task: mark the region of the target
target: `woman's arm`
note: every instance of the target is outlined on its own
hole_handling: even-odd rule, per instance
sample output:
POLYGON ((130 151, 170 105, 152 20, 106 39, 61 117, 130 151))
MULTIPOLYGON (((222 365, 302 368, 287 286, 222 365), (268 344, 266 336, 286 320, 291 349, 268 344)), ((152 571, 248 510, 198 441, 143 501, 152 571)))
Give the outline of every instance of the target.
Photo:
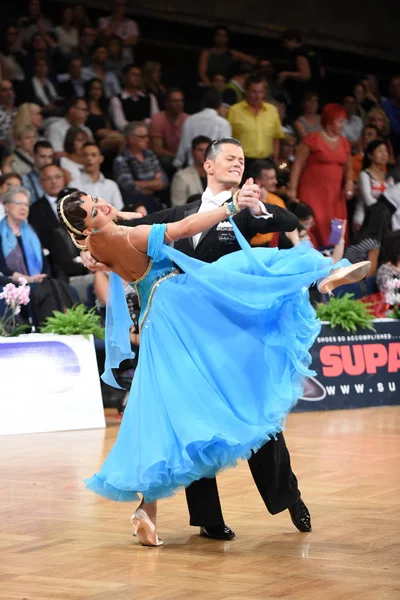
POLYGON ((301 122, 299 118, 294 122, 294 127, 301 141, 302 140, 307 136, 307 134, 306 130, 304 126, 301 122))
POLYGON ((344 169, 344 176, 345 180, 344 189, 346 195, 346 199, 349 201, 354 194, 353 173, 353 170, 351 156, 349 153, 344 169))
POLYGON ((366 171, 362 171, 359 176, 359 196, 363 204, 368 207, 374 205, 377 201, 372 194, 371 189, 371 179, 366 171))
POLYGON ((380 248, 375 248, 373 249, 368 251, 368 259, 371 263, 371 266, 369 271, 367 277, 375 276, 377 271, 379 258, 380 250, 380 248))
POLYGON ((201 52, 199 59, 198 72, 200 79, 206 86, 210 86, 211 82, 207 74, 209 54, 209 50, 206 49, 201 52))
POLYGON ((301 142, 298 147, 296 153, 296 157, 291 171, 289 187, 287 191, 288 197, 293 200, 297 200, 297 190, 300 176, 310 153, 309 147, 303 142, 301 142))
POLYGON ((251 64, 256 65, 258 61, 257 58, 237 50, 231 50, 233 57, 235 61, 240 61, 251 64))
POLYGON ((106 306, 109 280, 107 275, 103 272, 96 272, 94 275, 94 291, 97 298, 104 306, 106 306))

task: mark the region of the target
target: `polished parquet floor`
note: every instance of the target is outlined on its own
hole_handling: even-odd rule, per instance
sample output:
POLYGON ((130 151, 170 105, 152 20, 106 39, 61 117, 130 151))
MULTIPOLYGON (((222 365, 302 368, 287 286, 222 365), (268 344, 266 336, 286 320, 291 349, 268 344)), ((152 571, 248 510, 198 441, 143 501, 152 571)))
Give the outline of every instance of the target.
POLYGON ((85 490, 81 480, 96 471, 115 438, 118 427, 112 411, 108 411, 108 430, 86 431, 0 437, 1 474, 0 489, 0 600, 248 600, 400 600, 400 406, 348 411, 292 414, 289 418, 286 437, 303 496, 311 511, 313 526, 312 534, 301 534, 294 529, 287 512, 272 517, 264 508, 245 463, 219 476, 220 491, 227 523, 236 531, 237 538, 232 542, 209 541, 199 537, 197 530, 189 527, 183 492, 160 503, 159 531, 166 545, 158 549, 140 547, 131 534, 129 519, 134 507, 129 504, 116 504, 99 498, 85 490))

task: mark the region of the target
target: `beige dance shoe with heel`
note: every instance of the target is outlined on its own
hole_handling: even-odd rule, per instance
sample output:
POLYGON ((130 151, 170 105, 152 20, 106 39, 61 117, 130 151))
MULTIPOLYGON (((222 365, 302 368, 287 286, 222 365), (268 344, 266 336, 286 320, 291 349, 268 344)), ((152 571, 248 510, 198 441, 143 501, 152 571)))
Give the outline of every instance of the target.
POLYGON ((143 509, 139 508, 131 517, 131 521, 133 528, 134 535, 137 536, 139 541, 141 545, 155 547, 163 545, 163 541, 157 536, 156 528, 154 524, 143 509))
POLYGON ((355 283, 363 279, 369 272, 371 265, 371 261, 362 261, 346 267, 340 267, 334 270, 325 278, 318 283, 318 290, 322 293, 332 295, 332 291, 339 286, 352 283, 355 283))

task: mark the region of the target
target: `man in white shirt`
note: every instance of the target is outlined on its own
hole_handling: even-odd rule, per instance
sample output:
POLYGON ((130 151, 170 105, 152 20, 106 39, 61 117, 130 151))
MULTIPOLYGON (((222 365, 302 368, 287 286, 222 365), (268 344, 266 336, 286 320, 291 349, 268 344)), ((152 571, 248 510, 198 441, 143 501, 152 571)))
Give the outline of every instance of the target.
POLYGON ((49 125, 45 133, 45 137, 51 144, 55 153, 54 155, 55 161, 66 155, 64 148, 64 142, 66 134, 70 127, 76 127, 86 132, 90 140, 93 140, 93 135, 90 129, 84 125, 88 116, 88 106, 86 100, 82 98, 74 97, 69 100, 66 106, 66 113, 65 117, 58 119, 49 125))
POLYGON ((230 123, 224 118, 219 115, 217 111, 221 106, 222 102, 220 93, 214 90, 208 90, 205 95, 203 102, 203 110, 188 117, 183 126, 177 154, 173 164, 177 168, 183 167, 186 163, 193 164, 193 158, 191 152, 191 145, 194 138, 201 135, 208 137, 213 140, 225 137, 230 137, 232 132, 230 123))
POLYGON ((103 198, 109 203, 119 210, 123 208, 124 204, 122 198, 121 193, 116 183, 112 180, 105 178, 100 169, 104 159, 99 148, 95 143, 87 142, 83 148, 83 169, 80 174, 79 178, 74 179, 70 182, 69 187, 78 189, 83 191, 87 194, 103 198))
POLYGON ((202 194, 206 187, 207 177, 204 167, 204 160, 205 152, 211 140, 205 136, 197 136, 192 143, 192 150, 193 164, 176 172, 171 183, 171 206, 177 206, 182 205, 187 203, 189 197, 199 194, 202 194))
POLYGON ((347 117, 344 124, 343 131, 343 135, 350 143, 352 149, 359 151, 361 144, 361 140, 364 126, 361 118, 355 114, 357 109, 355 97, 350 95, 344 98, 343 105, 346 111, 347 117))

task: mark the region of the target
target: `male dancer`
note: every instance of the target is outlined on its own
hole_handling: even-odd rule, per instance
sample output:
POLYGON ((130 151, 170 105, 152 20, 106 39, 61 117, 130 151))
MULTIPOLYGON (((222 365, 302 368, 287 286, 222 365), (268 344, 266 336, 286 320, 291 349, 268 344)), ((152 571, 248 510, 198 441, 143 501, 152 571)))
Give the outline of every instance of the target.
MULTIPOLYGON (((291 468, 289 454, 282 432, 275 440, 271 440, 249 458, 249 465, 256 485, 269 512, 275 514, 288 509, 294 524, 301 532, 311 532, 311 521, 309 512, 301 498, 296 478, 291 468)), ((178 221, 192 213, 210 210, 219 206, 232 196, 232 192, 240 183, 244 170, 244 154, 240 144, 235 138, 221 138, 211 143, 206 150, 204 167, 207 173, 207 188, 199 201, 158 212, 144 218, 125 221, 125 225, 164 223, 178 221)), ((242 211, 233 218, 245 238, 249 240, 257 233, 266 233, 280 231, 294 231, 299 222, 297 218, 287 210, 274 205, 260 202, 260 188, 249 179, 239 192, 240 198, 246 202, 248 209, 242 211)), ((216 479, 200 479, 185 490, 192 526, 200 526, 201 535, 208 538, 223 540, 232 540, 235 536, 234 532, 225 524, 220 503, 216 479)), ((190 239, 183 239, 176 243, 175 247, 186 254, 206 262, 213 262, 222 256, 240 249, 231 225, 227 220, 190 239)), ((92 270, 105 270, 107 267, 96 262, 89 254, 85 253, 81 256, 85 265, 92 270)), ((130 213, 121 213, 128 220, 130 213)))

